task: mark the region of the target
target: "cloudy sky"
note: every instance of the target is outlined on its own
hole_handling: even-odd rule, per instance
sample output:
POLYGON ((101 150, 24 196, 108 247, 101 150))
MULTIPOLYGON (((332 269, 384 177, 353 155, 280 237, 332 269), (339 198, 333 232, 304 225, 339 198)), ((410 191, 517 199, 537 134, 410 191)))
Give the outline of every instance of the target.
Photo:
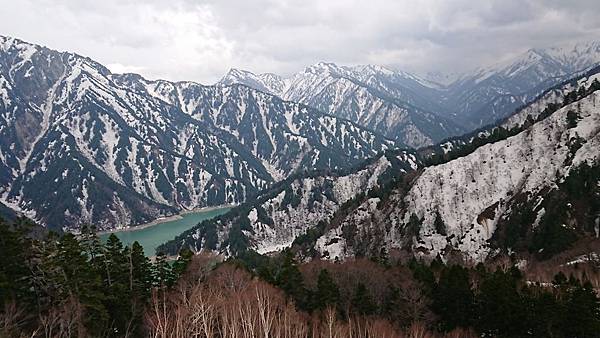
POLYGON ((483 1, 461 0, 365 0, 121 0, 0 0, 0 34, 16 37, 56 49, 72 51, 92 58, 106 65, 115 72, 136 72, 153 79, 192 80, 208 84, 217 81, 230 67, 241 68, 257 72, 271 72, 287 75, 319 61, 328 61, 343 64, 379 64, 420 73, 431 71, 454 72, 502 60, 530 48, 560 45, 577 40, 600 40, 600 0, 495 0, 483 1))

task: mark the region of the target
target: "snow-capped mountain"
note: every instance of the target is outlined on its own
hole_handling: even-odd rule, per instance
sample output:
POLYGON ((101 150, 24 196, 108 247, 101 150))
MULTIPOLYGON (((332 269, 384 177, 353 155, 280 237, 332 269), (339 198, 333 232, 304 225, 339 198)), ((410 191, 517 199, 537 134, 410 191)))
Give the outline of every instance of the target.
POLYGON ((600 190, 600 67, 593 73, 558 90, 553 90, 506 121, 504 127, 519 127, 522 131, 513 136, 479 147, 469 154, 446 163, 425 168, 407 189, 395 189, 381 207, 374 208, 372 199, 367 199, 344 219, 317 241, 316 248, 322 255, 331 259, 376 252, 383 247, 389 250, 407 249, 416 255, 431 258, 438 256, 448 257, 457 252, 469 261, 482 261, 501 250, 508 252, 529 250, 541 255, 551 255, 567 248, 571 241, 582 235, 598 237, 600 215, 600 190))
POLYGON ((545 49, 531 49, 524 53, 506 61, 487 67, 480 68, 462 77, 447 87, 446 94, 442 93, 444 103, 449 106, 458 118, 476 128, 493 122, 509 115, 521 106, 530 102, 545 90, 570 78, 600 63, 600 42, 589 42, 561 48, 556 47, 545 49))
POLYGON ((218 82, 223 85, 243 84, 249 87, 268 93, 281 96, 286 85, 284 78, 275 74, 269 73, 258 74, 258 75, 248 71, 236 69, 232 69, 218 82))
POLYGON ((365 162, 350 172, 311 172, 291 177, 262 192, 255 200, 235 208, 232 212, 213 220, 206 221, 187 231, 157 250, 176 254, 183 247, 189 247, 197 251, 204 249, 217 250, 229 256, 250 248, 262 254, 280 250, 298 241, 301 237, 316 233, 315 229, 320 227, 332 219, 341 206, 350 204, 359 195, 367 191, 380 187, 399 174, 413 171, 421 166, 415 155, 405 151, 389 151, 365 162))
POLYGON ((444 107, 438 103, 437 85, 410 74, 372 65, 351 67, 339 66, 335 64, 321 62, 306 68, 305 70, 285 79, 269 74, 258 75, 245 71, 232 70, 219 82, 224 84, 241 83, 279 96, 286 100, 302 103, 323 111, 355 122, 415 148, 432 144, 447 137, 460 134, 464 131, 459 125, 443 117, 444 107))
POLYGON ((351 120, 415 147, 419 147, 434 144, 444 138, 468 132, 492 123, 511 114, 520 107, 532 101, 545 90, 562 82, 600 63, 600 42, 577 43, 572 46, 533 49, 497 64, 479 68, 461 75, 432 72, 422 77, 384 67, 371 65, 348 67, 323 62, 308 67, 303 71, 286 78, 270 74, 257 75, 246 71, 232 70, 221 82, 226 84, 241 83, 279 96, 287 100, 300 102, 351 120))
POLYGON ((535 101, 505 120, 497 129, 511 130, 511 134, 502 135, 492 131, 481 131, 481 137, 492 140, 445 163, 426 167, 414 154, 402 153, 394 158, 405 165, 393 165, 390 155, 377 157, 366 165, 340 176, 315 175, 291 179, 259 195, 257 201, 234 209, 216 221, 203 223, 161 248, 174 252, 186 245, 194 249, 214 249, 229 255, 247 248, 263 253, 294 245, 311 255, 334 260, 348 257, 378 255, 382 251, 406 251, 412 255, 430 258, 459 256, 471 262, 483 261, 497 253, 528 252, 547 258, 566 249, 581 236, 600 236, 600 66, 580 77, 547 91, 535 101), (390 175, 386 168, 400 168, 390 175))
POLYGON ((600 41, 591 41, 593 42, 581 43, 577 43, 572 46, 554 47, 549 48, 544 51, 545 53, 562 64, 569 67, 571 70, 578 71, 589 67, 600 62, 600 41))
POLYGON ((429 81, 438 87, 442 87, 446 86, 446 87, 450 85, 465 75, 458 72, 452 72, 432 71, 428 71, 421 75, 423 79, 429 81))
POLYGON ((204 86, 190 82, 149 81, 136 74, 117 75, 92 60, 75 54, 55 51, 15 39, 0 37, 0 200, 9 207, 47 225, 72 228, 85 223, 97 224, 101 229, 137 224, 183 209, 228 203, 239 203, 258 191, 304 167, 333 169, 351 166, 392 146, 392 142, 351 122, 327 115, 304 105, 283 101, 278 97, 243 86, 204 86))

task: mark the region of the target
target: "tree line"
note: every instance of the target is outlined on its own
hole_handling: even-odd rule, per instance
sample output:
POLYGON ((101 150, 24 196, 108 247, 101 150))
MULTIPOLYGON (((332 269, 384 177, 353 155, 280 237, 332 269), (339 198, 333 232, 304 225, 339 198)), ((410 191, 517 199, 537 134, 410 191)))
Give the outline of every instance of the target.
POLYGON ((0 299, 2 307, 0 315, 0 336, 15 337, 331 337, 467 337, 485 336, 506 337, 597 337, 600 330, 600 301, 594 287, 598 287, 598 266, 584 274, 556 273, 553 279, 544 283, 535 282, 512 264, 480 265, 469 267, 443 263, 439 258, 429 263, 414 259, 393 261, 385 251, 371 259, 362 258, 338 263, 316 260, 300 263, 290 249, 273 256, 263 256, 249 250, 225 261, 221 257, 206 253, 194 255, 189 251, 182 252, 177 260, 169 262, 163 254, 150 261, 140 245, 124 246, 114 234, 102 243, 92 228, 85 228, 79 236, 49 234, 39 239, 33 238, 25 220, 13 225, 0 221, 0 299))
POLYGON ((92 227, 84 227, 78 236, 68 233, 61 235, 51 232, 39 239, 32 235, 37 226, 24 219, 20 219, 12 225, 0 220, 0 304, 2 311, 0 323, 0 336, 17 337, 22 335, 52 337, 104 337, 143 336, 143 317, 153 289, 164 289, 172 287, 183 272, 193 254, 188 250, 184 251, 175 262, 169 262, 166 256, 159 254, 152 263, 144 254, 143 247, 136 242, 125 247, 113 233, 105 242, 101 241, 92 227))

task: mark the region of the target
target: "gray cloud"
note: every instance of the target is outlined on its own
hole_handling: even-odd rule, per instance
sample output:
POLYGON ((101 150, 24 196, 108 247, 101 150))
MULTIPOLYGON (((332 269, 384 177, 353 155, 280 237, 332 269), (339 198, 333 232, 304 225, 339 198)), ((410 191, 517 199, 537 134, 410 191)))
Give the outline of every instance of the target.
POLYGON ((115 71, 136 71, 150 78, 164 78, 174 80, 194 80, 206 83, 214 82, 233 66, 259 72, 291 73, 317 61, 331 61, 344 64, 374 63, 422 73, 429 71, 455 72, 501 60, 530 48, 559 45, 580 40, 600 39, 600 2, 593 0, 563 1, 559 0, 499 0, 481 1, 459 0, 368 0, 252 0, 173 0, 167 1, 115 0, 93 1, 67 0, 22 0, 4 3, 0 16, 0 34, 13 36, 61 50, 73 51, 93 58, 107 65, 115 71))

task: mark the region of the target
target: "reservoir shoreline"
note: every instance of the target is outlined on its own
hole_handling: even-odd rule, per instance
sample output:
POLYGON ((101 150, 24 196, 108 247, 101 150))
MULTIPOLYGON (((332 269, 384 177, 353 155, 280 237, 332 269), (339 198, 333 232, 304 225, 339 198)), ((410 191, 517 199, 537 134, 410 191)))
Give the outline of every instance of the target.
POLYGON ((123 244, 128 246, 137 241, 144 249, 144 253, 149 257, 156 255, 156 248, 162 244, 172 239, 203 221, 217 217, 226 213, 233 208, 229 205, 221 205, 208 207, 198 208, 191 210, 186 210, 176 215, 169 216, 160 218, 146 224, 108 231, 98 234, 101 240, 106 241, 112 234, 116 235, 123 244))
POLYGON ((187 210, 184 210, 177 214, 168 216, 160 217, 152 221, 138 225, 131 225, 126 227, 107 230, 98 231, 97 234, 100 235, 105 235, 113 233, 118 233, 135 231, 144 229, 161 224, 177 220, 183 219, 182 215, 194 213, 206 212, 228 208, 232 208, 236 206, 235 204, 225 204, 223 205, 213 206, 196 208, 187 210))

